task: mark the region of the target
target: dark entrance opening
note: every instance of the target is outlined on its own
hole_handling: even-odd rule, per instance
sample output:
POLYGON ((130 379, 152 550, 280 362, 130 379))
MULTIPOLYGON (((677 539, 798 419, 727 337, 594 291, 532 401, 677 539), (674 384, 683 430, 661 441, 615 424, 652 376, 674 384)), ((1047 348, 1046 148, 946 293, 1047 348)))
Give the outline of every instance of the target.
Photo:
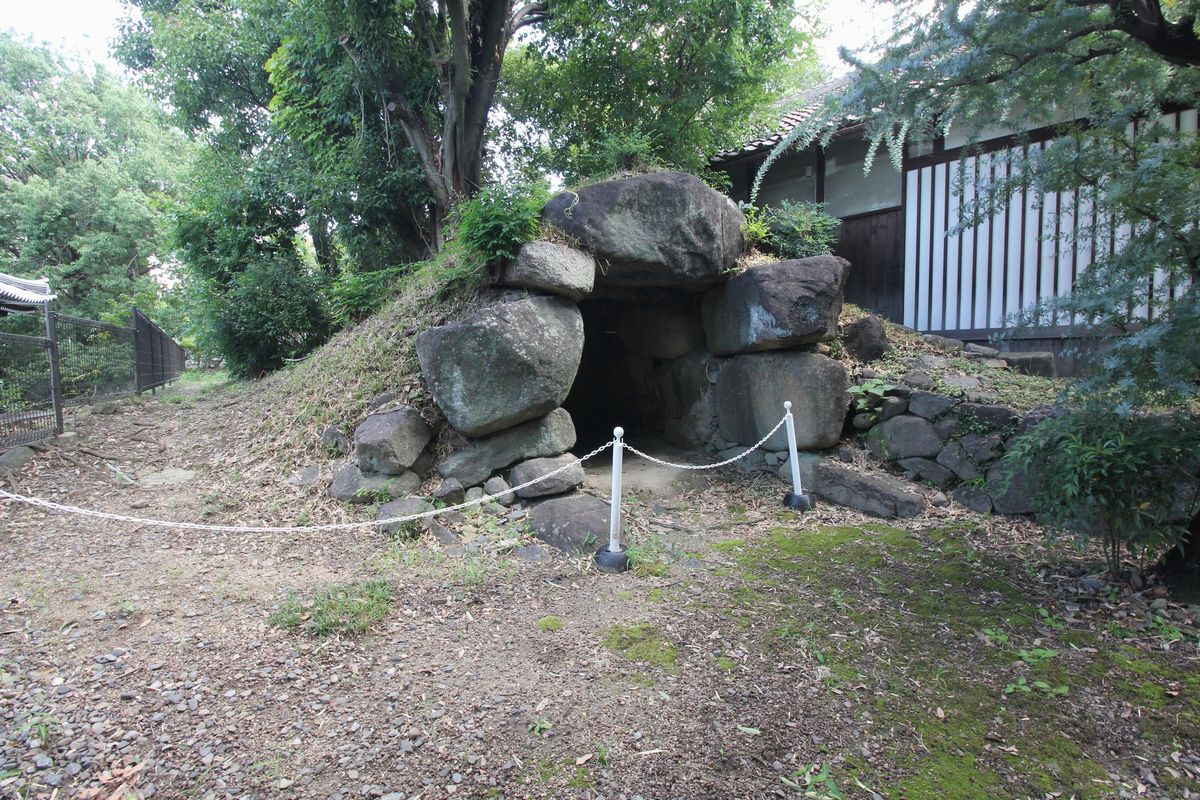
POLYGON ((700 296, 649 289, 634 298, 585 300, 579 303, 584 325, 584 347, 577 376, 564 406, 571 415, 577 431, 577 451, 587 451, 611 439, 614 426, 622 426, 628 438, 644 442, 661 437, 669 416, 680 416, 671 397, 671 364, 681 356, 705 345, 700 320, 700 296))

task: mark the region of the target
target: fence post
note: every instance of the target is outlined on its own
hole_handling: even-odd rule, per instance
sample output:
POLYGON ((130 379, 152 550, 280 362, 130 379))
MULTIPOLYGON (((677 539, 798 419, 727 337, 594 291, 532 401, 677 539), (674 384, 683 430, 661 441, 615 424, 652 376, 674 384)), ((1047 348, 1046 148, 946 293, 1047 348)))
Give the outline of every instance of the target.
POLYGON ((794 420, 791 409, 793 404, 787 400, 784 404, 786 425, 789 449, 789 459, 792 482, 792 490, 785 495, 784 503, 786 507, 802 511, 810 510, 813 506, 811 495, 803 492, 800 475, 794 420))
POLYGON ((48 302, 45 307, 45 327, 48 344, 50 367, 50 387, 52 407, 55 415, 55 430, 57 434, 61 434, 65 431, 64 422, 63 397, 61 375, 60 353, 57 332, 57 319, 48 302))
POLYGON ((609 542, 598 549, 594 556, 594 563, 601 572, 618 573, 629 570, 628 548, 620 544, 620 527, 621 517, 620 513, 623 452, 623 428, 615 427, 614 432, 612 463, 609 542))

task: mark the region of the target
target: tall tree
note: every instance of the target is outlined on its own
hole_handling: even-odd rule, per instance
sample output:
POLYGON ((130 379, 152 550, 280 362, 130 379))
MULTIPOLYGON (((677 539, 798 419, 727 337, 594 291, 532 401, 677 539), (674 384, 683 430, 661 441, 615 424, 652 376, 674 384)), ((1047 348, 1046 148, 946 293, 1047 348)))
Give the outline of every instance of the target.
POLYGON ((613 169, 622 158, 640 157, 700 172, 715 153, 745 141, 766 119, 777 96, 795 81, 814 82, 819 72, 810 39, 791 24, 796 12, 789 4, 744 0, 684 0, 661 3, 621 0, 604 3, 564 0, 554 3, 541 28, 542 34, 507 57, 501 98, 506 145, 517 158, 575 179, 613 169))
MULTIPOLYGON (((1117 390, 1128 408, 1147 401, 1186 400, 1200 392, 1200 193, 1200 141, 1195 133, 1176 130, 1163 111, 1195 107, 1200 99, 1200 1, 1186 0, 1160 4, 1157 0, 982 0, 972 3, 938 0, 930 11, 922 2, 903 2, 898 18, 907 21, 873 63, 842 53, 859 71, 851 87, 781 142, 758 175, 761 179, 775 155, 798 143, 828 138, 842 119, 863 119, 867 138, 890 149, 896 162, 907 143, 928 141, 956 127, 973 143, 995 129, 1015 131, 1019 143, 1031 127, 1052 127, 1057 134, 1043 149, 1030 148, 1009 158, 1010 178, 977 184, 978 201, 968 204, 968 225, 1002 207, 1014 191, 1031 187, 1035 195, 1058 192, 1085 197, 1093 206, 1100 231, 1129 230, 1126 243, 1109 255, 1102 250, 1076 282, 1072 293, 1025 310, 1018 322, 1033 325, 1074 318, 1098 332, 1112 332, 1097 370, 1078 387, 1084 391, 1117 390), (1147 299, 1156 312, 1149 320, 1135 312, 1147 299)), ((1079 237, 1092 238, 1098 231, 1081 226, 1079 237)))
POLYGON ((156 260, 166 260, 169 215, 192 152, 185 138, 145 96, 99 68, 90 74, 67 64, 45 50, 0 34, 0 243, 0 270, 32 277, 48 276, 64 311, 95 317, 114 313, 126 318, 135 295, 144 303, 157 296, 157 285, 148 275, 156 260))

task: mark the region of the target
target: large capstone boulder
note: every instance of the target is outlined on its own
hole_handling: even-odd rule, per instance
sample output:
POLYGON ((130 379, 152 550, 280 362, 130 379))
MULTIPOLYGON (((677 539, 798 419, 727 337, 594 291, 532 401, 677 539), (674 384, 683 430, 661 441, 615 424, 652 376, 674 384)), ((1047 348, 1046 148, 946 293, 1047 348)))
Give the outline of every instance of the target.
POLYGON ((405 407, 393 411, 371 414, 354 430, 354 441, 359 469, 365 472, 374 472, 392 475, 402 474, 415 464, 432 436, 432 430, 415 410, 405 407))
POLYGON ((560 408, 543 417, 529 421, 487 437, 472 441, 467 447, 450 455, 436 469, 443 478, 454 478, 465 486, 473 486, 481 483, 493 472, 523 460, 562 454, 575 445, 576 437, 574 425, 568 412, 560 408))
POLYGON ((578 300, 590 294, 593 288, 596 269, 595 259, 591 255, 558 243, 538 240, 525 243, 518 251, 516 256, 503 270, 500 282, 507 286, 537 290, 578 300))
POLYGON ((864 474, 849 466, 837 463, 829 459, 823 459, 816 465, 814 490, 827 501, 859 510, 872 515, 882 517, 912 517, 923 513, 925 506, 924 498, 904 482, 885 476, 864 474))
POLYGON ((879 458, 890 461, 911 458, 934 458, 941 452, 943 443, 932 423, 925 419, 905 414, 888 420, 873 427, 867 435, 867 443, 870 450, 879 458))
POLYGON ((537 480, 534 484, 517 491, 517 495, 522 498, 531 498, 563 494, 581 485, 584 481, 584 473, 582 464, 578 463, 573 455, 567 453, 557 457, 531 459, 514 466, 509 474, 508 483, 512 486, 519 486, 527 482, 537 480))
MULTIPOLYGON (((792 401, 798 449, 824 449, 832 447, 839 441, 848 402, 848 380, 846 370, 840 362, 816 353, 804 352, 777 352, 739 355, 725 361, 718 376, 716 390, 720 435, 727 441, 750 445, 765 436, 784 415, 784 401, 792 401)), ((781 427, 766 442, 765 449, 782 450, 788 446, 785 428, 781 427)))
POLYGON ((336 467, 330 489, 331 496, 338 501, 359 504, 367 504, 389 500, 394 497, 410 494, 419 488, 421 481, 416 473, 409 471, 397 476, 361 472, 356 462, 349 462, 336 467))
POLYGON ((454 428, 469 436, 484 436, 542 416, 561 405, 570 391, 582 356, 583 326, 581 314, 573 302, 561 297, 532 297, 483 309, 458 322, 426 330, 417 337, 416 347, 423 375, 437 405, 454 428))
POLYGON ((596 256, 599 268, 596 275, 596 287, 669 287, 688 290, 703 290, 724 282, 724 271, 731 267, 743 251, 741 226, 744 217, 732 201, 693 176, 676 172, 660 172, 589 185, 554 197, 543 209, 543 219, 577 240, 596 256))
POLYGON ((709 348, 714 354, 721 355, 787 348, 835 337, 849 265, 845 259, 830 255, 777 262, 748 268, 720 287, 704 296, 703 320, 709 348))
POLYGON ((528 517, 528 526, 534 536, 562 551, 579 553, 594 550, 608 538, 610 518, 610 504, 592 495, 576 494, 543 501, 531 506, 528 517))

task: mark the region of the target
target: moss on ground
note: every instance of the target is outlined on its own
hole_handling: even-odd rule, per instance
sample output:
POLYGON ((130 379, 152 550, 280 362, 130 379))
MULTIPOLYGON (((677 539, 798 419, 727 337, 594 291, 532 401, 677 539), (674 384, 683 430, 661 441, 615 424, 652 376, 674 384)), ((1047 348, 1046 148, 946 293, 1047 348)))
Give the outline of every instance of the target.
POLYGON ((1157 739, 1198 739, 1200 677, 1130 644, 1113 643, 1090 629, 1073 629, 1021 589, 1008 564, 972 545, 973 526, 957 524, 915 535, 895 527, 873 524, 803 530, 794 525, 777 525, 761 540, 730 539, 711 546, 710 560, 733 564, 732 573, 743 585, 727 590, 720 607, 733 619, 769 614, 776 621, 758 645, 772 653, 816 663, 828 686, 866 708, 880 753, 845 761, 842 769, 867 786, 887 786, 886 796, 917 800, 972 800, 983 797, 1069 796, 1114 798, 1120 792, 1102 765, 1108 753, 1101 724, 1073 704, 1095 694, 1132 704, 1158 733, 1157 739), (1004 689, 1023 680, 1024 688, 1004 689))
POLYGON ((676 646, 667 640, 652 623, 636 623, 628 625, 620 624, 609 627, 601 641, 604 646, 629 660, 660 668, 669 672, 677 671, 678 652, 676 646))

